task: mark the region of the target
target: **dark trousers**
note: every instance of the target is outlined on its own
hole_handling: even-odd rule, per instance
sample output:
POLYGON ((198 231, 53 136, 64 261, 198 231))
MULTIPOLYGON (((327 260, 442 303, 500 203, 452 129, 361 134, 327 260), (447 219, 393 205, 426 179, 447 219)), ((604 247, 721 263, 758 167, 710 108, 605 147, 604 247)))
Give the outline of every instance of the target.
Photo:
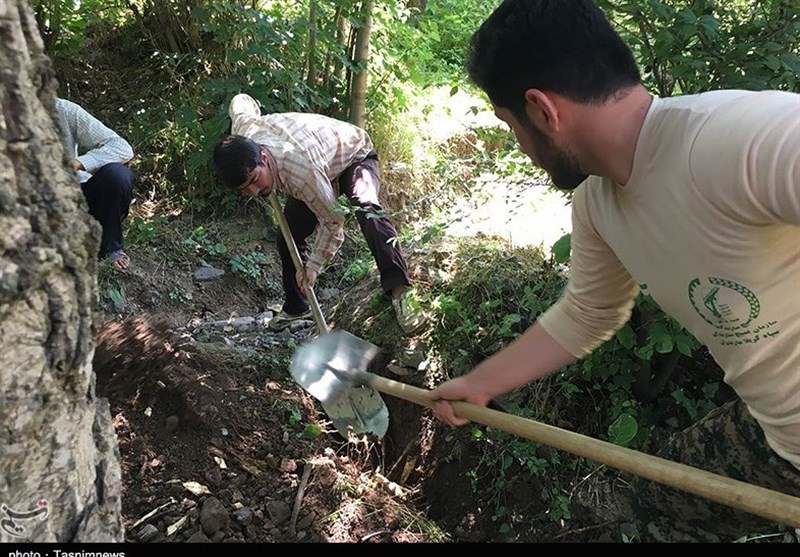
MULTIPOLYGON (((395 287, 411 285, 404 259, 401 252, 395 227, 388 217, 368 218, 367 214, 384 212, 379 202, 380 174, 377 154, 371 153, 366 159, 350 166, 339 176, 339 190, 353 206, 364 210, 355 211, 362 232, 378 268, 382 288, 388 295, 395 287)), ((289 197, 284 208, 284 214, 303 262, 307 262, 308 250, 306 243, 318 224, 317 218, 305 203, 289 197)), ((295 267, 284 238, 280 234, 276 240, 282 266, 282 281, 285 297, 283 310, 290 315, 302 313, 309 308, 308 302, 297 284, 295 267)))
POLYGON ((122 164, 112 163, 104 166, 100 169, 87 181, 80 185, 88 204, 89 212, 102 226, 102 236, 99 256, 103 258, 114 252, 123 249, 123 240, 122 221, 127 217, 132 200, 135 175, 129 168, 122 164))
MULTIPOLYGON (((716 409, 689 428, 673 436, 668 445, 658 453, 661 457, 796 497, 800 495, 800 470, 776 454, 769 446, 762 430, 741 399, 736 399, 716 409)), ((728 543, 748 535, 774 533, 780 528, 773 521, 661 484, 637 478, 633 503, 639 542, 704 543, 728 543)))

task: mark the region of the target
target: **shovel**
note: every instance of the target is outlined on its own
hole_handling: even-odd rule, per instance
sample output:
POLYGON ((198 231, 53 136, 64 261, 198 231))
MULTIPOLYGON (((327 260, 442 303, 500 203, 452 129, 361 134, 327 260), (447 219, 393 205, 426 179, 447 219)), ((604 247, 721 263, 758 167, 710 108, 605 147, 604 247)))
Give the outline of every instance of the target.
MULTIPOLYGON (((343 385, 336 389, 336 396, 327 396, 324 400, 320 400, 322 407, 336 429, 342 437, 349 440, 349 434, 371 433, 382 439, 388 429, 389 419, 388 409, 377 391, 357 385, 343 385)), ((297 271, 304 268, 300 255, 275 192, 269 195, 270 204, 278 219, 281 231, 297 271)), ((319 334, 323 338, 328 336, 329 330, 313 288, 307 286, 304 293, 309 303, 319 334)))
MULTIPOLYGON (((531 420, 462 401, 452 401, 455 413, 462 418, 584 457, 655 482, 670 486, 778 523, 800 528, 800 498, 753 485, 623 447, 531 420)), ((338 399, 341 393, 358 386, 365 387, 430 408, 432 403, 426 396, 428 391, 367 372, 367 365, 378 352, 376 346, 344 331, 337 331, 305 343, 294 354, 290 371, 296 381, 323 404, 338 399)))

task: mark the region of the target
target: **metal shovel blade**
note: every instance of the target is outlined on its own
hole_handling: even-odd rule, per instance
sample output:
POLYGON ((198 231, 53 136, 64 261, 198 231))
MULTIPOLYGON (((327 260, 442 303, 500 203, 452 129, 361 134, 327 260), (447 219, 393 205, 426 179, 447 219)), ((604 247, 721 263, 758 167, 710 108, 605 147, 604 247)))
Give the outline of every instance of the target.
POLYGON ((353 385, 349 378, 352 371, 365 371, 379 349, 372 344, 344 331, 334 331, 304 342, 295 352, 291 360, 290 372, 294 380, 319 401, 339 432, 351 430, 355 433, 372 433, 381 438, 387 433, 389 421, 388 409, 377 391, 358 385, 353 385))

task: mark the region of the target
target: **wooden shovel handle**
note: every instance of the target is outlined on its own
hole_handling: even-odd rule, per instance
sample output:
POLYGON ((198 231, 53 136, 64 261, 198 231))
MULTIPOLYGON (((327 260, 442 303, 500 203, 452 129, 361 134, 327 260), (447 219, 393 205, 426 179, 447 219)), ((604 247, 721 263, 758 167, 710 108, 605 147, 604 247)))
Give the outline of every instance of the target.
MULTIPOLYGON (((273 210, 278 220, 281 231, 288 248, 297 272, 304 268, 298 249, 292 235, 276 193, 269 194, 269 200, 273 210)), ((308 301, 318 329, 320 334, 324 334, 328 332, 328 327, 313 289, 311 286, 304 288, 304 293, 308 301)))
MULTIPOLYGON (((800 498, 715 474, 696 468, 640 452, 535 421, 461 401, 452 401, 453 408, 459 417, 584 457, 655 482, 670 486, 767 519, 800 529, 800 498)), ((429 391, 366 372, 356 371, 352 376, 358 383, 383 393, 428 407, 433 405, 426 395, 429 391)))

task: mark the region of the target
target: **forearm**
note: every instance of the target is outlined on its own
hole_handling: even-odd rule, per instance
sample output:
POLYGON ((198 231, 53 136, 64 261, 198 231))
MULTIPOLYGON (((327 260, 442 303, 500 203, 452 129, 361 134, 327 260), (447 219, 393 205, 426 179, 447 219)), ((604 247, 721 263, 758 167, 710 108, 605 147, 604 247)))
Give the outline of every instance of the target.
POLYGON ((318 273, 322 266, 333 257, 343 242, 344 238, 343 226, 335 222, 324 222, 320 221, 319 227, 315 241, 306 265, 307 268, 318 273))
POLYGON ((119 163, 124 164, 130 161, 133 156, 133 151, 129 143, 121 137, 116 136, 108 139, 101 145, 78 157, 77 159, 88 172, 94 172, 106 165, 112 163, 119 163))
POLYGON ((469 374, 468 379, 475 389, 486 394, 488 400, 506 393, 527 383, 545 376, 575 361, 577 359, 551 337, 542 326, 536 323, 520 337, 504 349, 481 363, 469 374))

